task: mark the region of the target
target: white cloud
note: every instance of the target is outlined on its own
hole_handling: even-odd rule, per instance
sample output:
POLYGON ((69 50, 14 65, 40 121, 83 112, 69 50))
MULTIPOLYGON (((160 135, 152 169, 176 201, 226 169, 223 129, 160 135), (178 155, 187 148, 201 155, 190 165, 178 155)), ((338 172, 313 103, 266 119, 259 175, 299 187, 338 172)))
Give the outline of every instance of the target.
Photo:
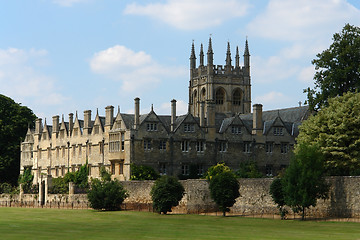
POLYGON ((68 98, 57 92, 58 90, 55 86, 56 84, 54 79, 39 72, 33 65, 38 65, 47 60, 43 58, 47 55, 47 50, 37 50, 33 49, 27 50, 12 48, 7 49, 0 49, 0 82, 2 94, 4 94, 12 98, 16 101, 19 101, 28 105, 41 107, 44 106, 59 105, 68 98))
POLYGON ((270 0, 268 5, 264 13, 258 15, 247 27, 250 35, 255 35, 271 39, 282 40, 299 41, 313 39, 326 36, 327 39, 333 33, 340 30, 347 22, 354 24, 360 24, 360 11, 345 0, 323 0, 319 1, 307 0, 270 0))
POLYGON ((125 14, 139 15, 146 16, 159 20, 179 29, 186 30, 194 30, 208 28, 220 25, 230 19, 244 16, 246 14, 249 7, 248 0, 243 0, 239 1, 235 0, 225 0, 221 1, 215 0, 184 0, 180 1, 176 0, 168 0, 164 3, 152 3, 144 6, 134 3, 127 5, 124 11, 125 14))
POLYGON ((311 66, 303 68, 298 76, 298 79, 303 82, 308 83, 313 83, 313 80, 315 72, 314 66, 311 66))
POLYGON ((254 103, 260 103, 264 105, 264 107, 266 107, 272 105, 277 105, 282 104, 285 102, 289 101, 290 99, 289 97, 284 95, 283 93, 279 92, 272 91, 261 96, 256 96, 253 102, 254 103))
POLYGON ((89 0, 53 0, 54 3, 64 7, 70 7, 74 5, 72 4, 75 4, 88 1, 89 0))
POLYGON ((107 49, 94 54, 94 55, 90 61, 90 66, 93 72, 104 75, 116 81, 122 81, 122 91, 129 92, 147 90, 154 87, 159 83, 160 83, 162 78, 169 78, 181 76, 186 76, 187 70, 181 67, 162 66, 152 59, 151 56, 142 51, 138 52, 135 52, 123 46, 116 45, 116 46, 107 49))

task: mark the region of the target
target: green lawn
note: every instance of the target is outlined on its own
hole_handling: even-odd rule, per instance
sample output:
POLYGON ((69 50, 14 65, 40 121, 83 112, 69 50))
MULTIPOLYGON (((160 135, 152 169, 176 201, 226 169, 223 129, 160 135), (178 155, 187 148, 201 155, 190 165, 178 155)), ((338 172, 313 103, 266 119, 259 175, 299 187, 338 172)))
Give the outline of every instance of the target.
POLYGON ((91 210, 34 209, 26 208, 0 208, 0 239, 120 239, 303 239, 360 239, 360 223, 300 221, 296 220, 280 220, 234 217, 205 216, 193 215, 159 215, 154 213, 125 211, 117 212, 98 212, 91 210))

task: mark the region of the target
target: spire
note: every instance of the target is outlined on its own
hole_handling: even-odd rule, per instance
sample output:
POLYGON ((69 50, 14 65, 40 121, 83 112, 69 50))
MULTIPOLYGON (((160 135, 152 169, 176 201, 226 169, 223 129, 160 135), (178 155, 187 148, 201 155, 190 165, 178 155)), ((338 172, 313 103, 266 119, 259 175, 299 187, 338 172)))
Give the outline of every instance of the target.
POLYGON ((246 37, 245 47, 244 56, 250 56, 248 46, 248 41, 246 37))
POLYGON ((235 67, 239 67, 240 66, 239 59, 240 58, 239 55, 239 50, 237 45, 236 50, 236 54, 235 61, 236 59, 235 67))
POLYGON ((244 56, 244 62, 245 74, 249 76, 250 76, 250 56, 248 46, 248 41, 246 37, 245 47, 244 56))
POLYGON ((200 56, 200 66, 203 66, 204 64, 204 54, 203 49, 203 45, 201 42, 200 56))
POLYGON ((228 40, 227 46, 226 61, 226 65, 227 67, 231 67, 231 57, 230 44, 228 40))
POLYGON ((212 66, 213 64, 213 55, 212 42, 211 35, 209 38, 209 42, 207 56, 207 60, 208 66, 212 66))
POLYGON ((195 52, 194 41, 193 39, 191 51, 190 62, 190 69, 195 69, 196 67, 196 59, 195 52))

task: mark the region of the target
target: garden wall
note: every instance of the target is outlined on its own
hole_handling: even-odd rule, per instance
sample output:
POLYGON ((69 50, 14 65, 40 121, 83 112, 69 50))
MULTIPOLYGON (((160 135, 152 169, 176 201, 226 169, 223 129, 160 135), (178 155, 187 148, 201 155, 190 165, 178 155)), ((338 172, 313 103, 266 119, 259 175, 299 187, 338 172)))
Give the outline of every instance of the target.
MULTIPOLYGON (((331 177, 326 179, 330 184, 329 200, 319 200, 316 208, 310 208, 307 215, 314 217, 360 217, 360 177, 331 177)), ((269 192, 270 185, 273 179, 269 178, 263 178, 259 179, 239 179, 240 187, 240 196, 234 205, 231 209, 231 214, 248 215, 270 215, 277 214, 278 210, 273 202, 269 192)), ((183 180, 181 182, 185 189, 185 194, 179 205, 173 209, 173 213, 207 213, 216 211, 216 207, 214 203, 211 199, 207 180, 183 180)), ((133 210, 152 211, 152 204, 150 192, 155 181, 128 181, 122 183, 129 193, 129 197, 124 201, 123 208, 129 210, 133 210)), ((88 208, 88 203, 86 194, 47 194, 45 204, 41 207, 62 208, 88 208)), ((0 197, 0 206, 11 206, 34 207, 40 206, 38 194, 19 194, 15 195, 3 194, 0 197)))

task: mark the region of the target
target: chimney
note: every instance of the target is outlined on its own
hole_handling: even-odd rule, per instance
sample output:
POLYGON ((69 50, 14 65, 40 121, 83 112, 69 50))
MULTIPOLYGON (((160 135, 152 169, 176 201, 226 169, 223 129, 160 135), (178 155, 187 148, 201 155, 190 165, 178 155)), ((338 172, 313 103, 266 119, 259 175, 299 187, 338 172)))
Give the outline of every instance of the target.
POLYGON ((106 112, 105 123, 105 131, 109 131, 111 129, 113 122, 114 107, 110 105, 105 108, 106 112))
POLYGON ((134 124, 134 129, 138 129, 140 121, 140 100, 138 97, 134 99, 135 103, 135 109, 134 124))
POLYGON ((202 102, 200 102, 200 127, 205 127, 205 104, 202 100, 202 102))
POLYGON ((36 119, 35 126, 35 134, 39 134, 42 133, 42 120, 43 119, 40 118, 36 119))
POLYGON ((88 135, 90 133, 91 125, 90 127, 91 121, 91 110, 85 110, 84 113, 84 135, 88 135))
POLYGON ((262 135, 263 131, 262 113, 262 105, 260 104, 254 104, 253 107, 253 125, 252 134, 255 135, 262 135))
POLYGON ((176 101, 174 98, 171 102, 171 131, 173 132, 175 129, 176 113, 176 101))
POLYGON ((73 127, 74 122, 73 119, 74 114, 73 113, 69 113, 69 135, 72 133, 73 127))
POLYGON ((52 117, 53 121, 52 133, 56 133, 59 132, 59 116, 57 115, 52 117))

